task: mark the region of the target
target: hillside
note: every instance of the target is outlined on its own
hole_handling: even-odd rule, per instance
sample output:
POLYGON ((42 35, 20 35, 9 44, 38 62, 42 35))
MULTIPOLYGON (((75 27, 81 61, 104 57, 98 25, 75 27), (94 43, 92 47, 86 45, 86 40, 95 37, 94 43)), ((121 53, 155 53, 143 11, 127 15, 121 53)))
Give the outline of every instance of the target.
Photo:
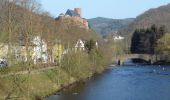
POLYGON ((101 34, 103 36, 105 36, 113 32, 115 32, 119 31, 119 30, 124 28, 128 26, 131 22, 133 22, 134 19, 133 18, 121 19, 114 19, 99 17, 95 18, 93 18, 88 20, 91 27, 93 29, 97 32, 101 34))
POLYGON ((152 9, 151 9, 145 12, 136 18, 132 24, 125 30, 124 29, 124 33, 128 33, 127 32, 131 33, 132 37, 131 50, 132 53, 145 53, 154 54, 156 51, 157 43, 159 40, 161 38, 168 32, 170 31, 170 4, 156 8, 152 9))
POLYGON ((136 18, 133 23, 130 24, 129 27, 122 31, 120 32, 125 34, 135 32, 133 31, 137 28, 147 28, 154 24, 156 24, 159 28, 159 26, 164 25, 166 26, 168 31, 170 31, 169 27, 170 29, 170 4, 168 4, 157 8, 153 8, 136 17, 136 18))
POLYGON ((68 41, 69 41, 69 45, 74 45, 77 41, 78 40, 80 39, 85 40, 93 39, 96 40, 100 40, 101 38, 97 33, 92 30, 89 29, 88 31, 84 28, 81 27, 81 23, 78 22, 74 20, 68 19, 64 19, 66 20, 60 20, 56 21, 55 27, 57 28, 56 33, 58 34, 53 35, 61 39, 63 43, 64 44, 68 45, 68 41))

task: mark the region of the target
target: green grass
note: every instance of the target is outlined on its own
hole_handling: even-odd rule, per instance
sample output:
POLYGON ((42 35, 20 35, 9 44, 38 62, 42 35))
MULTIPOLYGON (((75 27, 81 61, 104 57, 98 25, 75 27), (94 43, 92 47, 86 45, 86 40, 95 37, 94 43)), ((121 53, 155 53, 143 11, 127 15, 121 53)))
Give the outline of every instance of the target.
POLYGON ((0 100, 5 98, 9 93, 12 100, 13 99, 19 99, 24 100, 35 99, 35 97, 43 97, 51 93, 53 93, 60 89, 61 87, 61 85, 67 85, 75 81, 75 79, 69 76, 66 72, 61 69, 53 69, 55 70, 50 70, 39 73, 31 74, 30 75, 26 74, 24 75, 10 76, 3 78, 0 79, 0 100), (29 94, 29 98, 28 96, 29 94))

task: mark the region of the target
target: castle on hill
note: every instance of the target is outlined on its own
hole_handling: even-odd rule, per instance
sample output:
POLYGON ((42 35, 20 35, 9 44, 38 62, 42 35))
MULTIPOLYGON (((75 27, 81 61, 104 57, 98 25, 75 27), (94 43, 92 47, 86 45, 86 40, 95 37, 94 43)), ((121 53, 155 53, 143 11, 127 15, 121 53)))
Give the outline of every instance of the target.
POLYGON ((72 19, 81 23, 82 23, 83 27, 86 27, 84 28, 89 29, 88 21, 84 18, 82 18, 81 12, 81 8, 75 8, 74 10, 68 9, 65 14, 61 13, 56 19, 57 20, 68 19, 72 19))

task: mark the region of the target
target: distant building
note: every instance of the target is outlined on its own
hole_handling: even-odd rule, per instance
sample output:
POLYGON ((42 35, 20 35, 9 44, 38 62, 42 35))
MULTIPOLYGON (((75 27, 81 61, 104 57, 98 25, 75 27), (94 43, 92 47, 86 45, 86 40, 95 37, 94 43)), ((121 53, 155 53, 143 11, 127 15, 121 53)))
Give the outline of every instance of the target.
POLYGON ((63 52, 64 54, 64 49, 63 45, 59 44, 61 43, 56 43, 53 47, 52 51, 53 61, 53 62, 58 63, 60 63, 62 58, 63 52))
POLYGON ((120 36, 113 36, 114 41, 123 40, 124 40, 124 37, 120 36))
POLYGON ((65 14, 66 15, 68 15, 72 17, 81 17, 81 15, 80 10, 76 10, 81 8, 75 8, 75 10, 70 10, 69 8, 65 14))
POLYGON ((56 19, 57 20, 72 19, 75 21, 82 23, 82 26, 83 24, 84 28, 89 29, 88 22, 85 18, 82 18, 81 12, 81 8, 75 8, 74 10, 68 9, 65 14, 61 13, 56 19))
POLYGON ((95 43, 96 48, 98 48, 98 42, 95 43))
POLYGON ((47 49, 47 43, 46 45, 45 41, 42 40, 40 36, 36 36, 33 40, 34 41, 32 41, 34 45, 33 50, 32 58, 34 62, 34 64, 35 64, 40 61, 44 62, 42 63, 47 63, 48 58, 47 49))
POLYGON ((45 41, 39 36, 34 37, 31 41, 31 42, 28 46, 29 57, 31 58, 26 58, 28 57, 27 54, 26 46, 25 46, 23 42, 21 45, 17 45, 13 46, 12 47, 13 54, 15 54, 16 61, 23 61, 25 62, 29 60, 27 59, 31 59, 33 62, 35 64, 39 62, 47 63, 48 58, 47 49, 47 45, 45 41))
POLYGON ((80 39, 79 39, 76 44, 75 46, 75 50, 85 50, 85 43, 80 39))
MULTIPOLYGON (((20 62, 23 61, 25 62, 29 60, 28 59, 32 60, 34 63, 35 64, 40 61, 44 62, 42 63, 47 63, 48 56, 47 53, 47 44, 42 40, 40 36, 36 36, 38 37, 34 37, 30 44, 29 43, 28 47, 29 57, 31 58, 26 58, 28 57, 26 47, 24 44, 24 43, 19 44, 21 45, 15 44, 10 47, 10 50, 13 55, 11 56, 14 57, 15 61, 14 63, 20 62)), ((5 58, 3 59, 7 59, 9 49, 9 45, 1 43, 0 46, 0 59, 5 58)))
MULTIPOLYGON (((76 52, 78 50, 85 50, 85 48, 86 50, 85 45, 87 41, 82 41, 84 40, 79 39, 76 44, 75 47, 76 52)), ((98 42, 95 42, 95 45, 97 49, 98 47, 98 42)))
POLYGON ((8 45, 3 43, 1 43, 0 46, 0 58, 6 58, 8 53, 8 45))

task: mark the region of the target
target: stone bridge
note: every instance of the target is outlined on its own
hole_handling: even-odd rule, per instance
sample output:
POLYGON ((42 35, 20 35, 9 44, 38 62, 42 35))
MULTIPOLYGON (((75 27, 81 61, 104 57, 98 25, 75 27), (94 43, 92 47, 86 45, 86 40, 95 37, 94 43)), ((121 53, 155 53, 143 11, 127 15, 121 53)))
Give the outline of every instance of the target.
POLYGON ((124 62, 130 59, 140 59, 145 61, 151 64, 153 64, 159 61, 163 60, 170 59, 170 57, 168 57, 161 55, 146 54, 125 54, 127 55, 122 55, 118 57, 116 57, 116 60, 118 60, 118 64, 120 65, 124 62))

